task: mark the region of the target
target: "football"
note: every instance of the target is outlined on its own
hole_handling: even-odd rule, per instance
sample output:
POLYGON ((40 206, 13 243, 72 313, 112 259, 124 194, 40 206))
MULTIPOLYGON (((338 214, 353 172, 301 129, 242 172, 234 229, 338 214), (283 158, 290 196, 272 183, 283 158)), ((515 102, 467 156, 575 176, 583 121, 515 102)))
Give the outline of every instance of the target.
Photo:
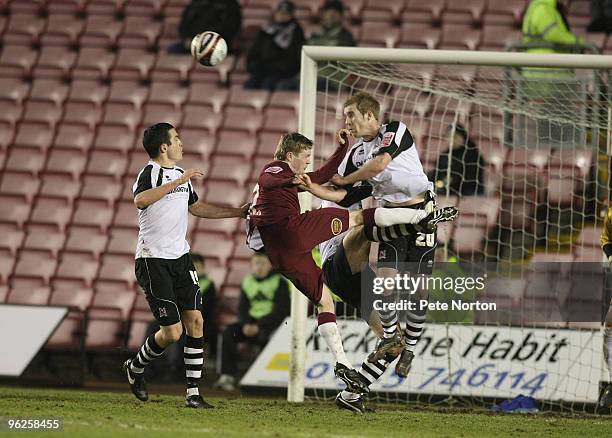
POLYGON ((195 36, 191 42, 191 54, 199 63, 205 66, 215 66, 225 59, 227 55, 227 43, 218 33, 210 31, 205 31, 195 36))

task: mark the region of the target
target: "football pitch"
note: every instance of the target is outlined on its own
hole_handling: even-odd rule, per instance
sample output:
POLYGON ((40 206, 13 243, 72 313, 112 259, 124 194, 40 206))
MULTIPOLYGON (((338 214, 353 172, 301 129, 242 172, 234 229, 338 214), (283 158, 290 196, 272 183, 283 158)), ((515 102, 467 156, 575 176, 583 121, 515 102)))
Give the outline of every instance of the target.
POLYGON ((2 387, 0 391, 0 416, 7 418, 39 418, 58 417, 63 419, 63 431, 58 435, 79 437, 166 436, 193 436, 242 437, 246 436, 299 437, 481 437, 529 436, 590 437, 610 436, 612 418, 586 415, 538 414, 534 415, 508 414, 491 414, 484 411, 451 409, 420 408, 412 405, 372 404, 377 412, 361 415, 338 409, 331 403, 309 401, 301 405, 289 404, 281 399, 239 397, 207 398, 216 408, 211 410, 190 410, 183 407, 183 397, 153 394, 147 403, 138 402, 130 393, 88 392, 80 390, 52 390, 2 387))

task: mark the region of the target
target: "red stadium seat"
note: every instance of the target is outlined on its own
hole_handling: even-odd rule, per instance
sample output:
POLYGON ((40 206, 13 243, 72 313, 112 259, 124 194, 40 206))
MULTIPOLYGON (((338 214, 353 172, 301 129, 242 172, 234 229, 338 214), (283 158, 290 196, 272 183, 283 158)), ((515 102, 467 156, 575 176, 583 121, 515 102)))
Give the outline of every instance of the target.
POLYGON ((102 118, 102 107, 88 102, 79 102, 67 101, 65 107, 63 121, 69 125, 81 124, 85 125, 88 129, 93 130, 102 118))
POLYGON ((6 195, 19 196, 27 203, 30 204, 35 196, 37 195, 40 184, 40 180, 32 178, 31 174, 27 173, 5 171, 0 186, 0 194, 6 195))
POLYGON ((111 76, 112 80, 146 80, 149 78, 149 74, 155 60, 155 55, 151 53, 146 52, 136 49, 124 48, 120 48, 118 54, 117 60, 111 72, 111 76))
POLYGON ((74 180, 77 180, 83 172, 87 161, 87 157, 79 151, 75 150, 53 149, 52 148, 46 168, 46 173, 63 174, 71 175, 74 180))
POLYGON ((95 228, 72 226, 67 231, 68 238, 65 247, 66 251, 74 252, 89 253, 96 261, 105 250, 108 239, 107 234, 101 232, 95 228))
POLYGON ((281 136, 279 133, 260 132, 258 136, 258 144, 256 154, 259 157, 264 157, 270 161, 273 161, 273 156, 281 136))
POLYGON ((126 125, 109 125, 107 126, 101 126, 98 130, 98 132, 94 142, 94 149, 99 150, 113 150, 125 153, 135 148, 136 140, 135 132, 126 125))
POLYGON ((234 238, 235 244, 230 263, 237 259, 244 261, 245 260, 250 260, 250 259, 254 252, 246 245, 246 236, 243 234, 237 234, 234 238))
POLYGON ((86 9, 86 5, 88 2, 88 0, 54 0, 53 2, 49 2, 46 7, 51 16, 58 14, 71 14, 75 15, 80 14, 85 14, 86 9))
POLYGON ((54 147, 66 149, 73 149, 78 150, 84 153, 93 146, 94 138, 94 133, 87 125, 77 125, 66 123, 64 123, 59 125, 54 143, 54 147))
POLYGON ((19 126, 14 139, 13 147, 32 148, 36 148, 43 152, 50 147, 53 139, 54 129, 46 124, 36 123, 22 122, 19 126))
POLYGON ((65 290, 54 290, 51 295, 49 305, 60 306, 67 306, 74 310, 84 311, 89 307, 94 295, 93 289, 89 289, 81 288, 83 289, 65 290))
POLYGON ((85 27, 83 34, 81 35, 79 43, 84 48, 91 48, 91 47, 108 49, 116 46, 118 38, 124 27, 124 22, 116 20, 112 16, 98 15, 88 15, 86 20, 85 27))
POLYGON ((16 263, 16 258, 11 255, 9 251, 0 249, 0 284, 6 284, 10 275, 12 274, 16 263))
POLYGON ((0 211, 0 223, 5 223, 14 224, 21 228, 22 228, 25 221, 27 221, 31 208, 30 204, 25 204, 21 198, 9 196, 0 195, 0 202, 3 207, 0 211))
POLYGON ((161 121, 167 122, 176 127, 181 125, 181 122, 183 118, 183 114, 180 108, 176 109, 173 105, 154 103, 147 103, 142 110, 144 111, 142 122, 145 128, 161 121))
POLYGON ((135 254, 137 241, 137 234, 131 229, 112 228, 109 243, 106 251, 110 254, 133 255, 135 254))
POLYGON ((0 285, 0 303, 5 303, 8 296, 8 293, 9 289, 7 285, 0 285))
POLYGON ((191 82, 189 90, 188 104, 196 104, 210 107, 216 113, 221 112, 229 100, 229 91, 216 85, 205 83, 195 83, 191 82))
POLYGON ((382 3, 376 0, 366 0, 364 9, 361 14, 362 19, 364 23, 374 22, 376 21, 388 23, 399 22, 401 18, 401 13, 404 7, 404 2, 396 2, 382 3))
POLYGON ((12 289, 9 294, 8 298, 7 303, 12 304, 42 305, 47 305, 51 292, 50 287, 41 287, 32 289, 30 288, 24 290, 20 290, 12 289))
POLYGON ((0 101, 5 102, 13 102, 21 105, 29 94, 31 87, 29 83, 25 82, 20 79, 12 78, 0 78, 0 101))
POLYGON ((160 17, 165 6, 168 0, 129 0, 125 6, 125 13, 128 17, 133 16, 160 17))
POLYGON ((33 73, 36 78, 42 78, 65 79, 69 77, 71 69, 75 65, 77 57, 77 53, 65 47, 55 47, 51 46, 42 51, 33 73))
POLYGON ((3 42, 6 44, 18 44, 26 46, 35 44, 39 42, 39 38, 46 25, 46 19, 30 14, 21 14, 12 12, 11 17, 3 37, 3 42))
MULTIPOLYGON (((23 0, 18 2, 13 1, 9 8, 11 13, 30 15, 39 15, 44 12, 44 9, 46 1, 44 0, 23 0)), ((6 9, 5 12, 9 12, 6 9)), ((6 1, 2 3, 7 3, 6 1)))
POLYGON ((233 241, 226 239, 220 239, 219 234, 214 234, 196 231, 194 238, 193 237, 192 251, 201 254, 207 260, 216 260, 218 264, 216 265, 225 266, 233 250, 233 241))
POLYGON ((586 178, 591 169, 594 153, 592 149, 556 149, 552 154, 549 165, 549 172, 554 175, 572 177, 576 179, 582 179, 586 178))
POLYGON ((6 165, 6 171, 27 172, 33 176, 37 176, 44 166, 45 156, 44 152, 28 147, 12 147, 6 165))
POLYGON ((482 43, 479 50, 497 50, 495 51, 503 50, 511 44, 514 43, 519 42, 521 38, 521 33, 517 30, 511 27, 502 25, 492 24, 486 24, 483 26, 482 37, 482 43))
POLYGON ((105 80, 109 78, 110 69, 115 62, 116 54, 104 48, 94 47, 82 47, 79 51, 77 62, 72 73, 73 78, 80 79, 88 79, 105 80))
POLYGON ((11 257, 15 257, 19 248, 21 248, 25 236, 25 232, 17 227, 15 224, 0 224, 0 235, 4 236, 0 241, 0 250, 8 250, 11 257))
POLYGON ((402 28, 399 47, 414 48, 426 48, 432 50, 438 47, 441 37, 441 29, 433 27, 428 23, 423 23, 405 22, 402 26, 402 28))
POLYGON ((50 258, 48 252, 32 251, 23 250, 20 254, 19 259, 15 267, 14 274, 22 277, 35 278, 40 279, 47 285, 57 266, 57 262, 55 258, 50 258))
POLYGON ((586 227, 582 229, 578 242, 579 247, 592 247, 599 248, 601 247, 600 238, 604 229, 601 227, 586 226, 586 227))
POLYGON ((520 28, 522 19, 522 15, 526 5, 526 0, 507 0, 502 2, 494 1, 489 2, 488 8, 484 18, 484 24, 494 24, 511 25, 517 28, 520 28))
POLYGON ((251 167, 250 163, 242 162, 235 157, 222 156, 218 155, 214 158, 213 165, 210 172, 210 178, 212 179, 230 181, 234 181, 237 186, 244 187, 244 184, 248 178, 251 167))
POLYGON ((361 16, 363 9, 365 5, 365 0, 345 0, 344 3, 345 11, 345 15, 349 16, 352 21, 361 21, 361 16))
MULTIPOLYGON (((48 18, 46 29, 40 39, 45 49, 42 53, 44 56, 45 51, 50 49, 50 46, 75 47, 78 43, 79 36, 83 31, 85 24, 83 20, 75 19, 68 15, 51 13, 48 18)), ((50 6, 58 2, 54 2, 48 5, 50 6)))
POLYGON ((161 23, 152 19, 153 18, 142 16, 127 16, 124 21, 124 31, 117 41, 118 46, 122 48, 149 49, 153 49, 155 46, 161 31, 161 23))
POLYGON ((92 350, 99 350, 116 349, 123 346, 125 342, 125 326, 121 310, 116 308, 100 308, 92 307, 88 312, 88 317, 85 341, 85 349, 89 351, 92 350))
POLYGON ((104 115, 102 121, 102 125, 114 125, 127 127, 130 131, 134 131, 141 122, 142 120, 144 111, 142 109, 133 107, 129 104, 123 103, 114 103, 110 102, 105 105, 104 115))
POLYGON ((552 207, 570 207, 577 209, 581 207, 583 202, 579 194, 583 187, 581 181, 576 181, 570 178, 564 177, 555 177, 551 176, 547 181, 547 186, 548 204, 552 207))
POLYGON ((82 102, 89 103, 98 107, 104 103, 109 94, 109 87, 92 80, 80 80, 76 79, 71 83, 69 96, 68 98, 68 102, 82 102))
POLYGON ((165 104, 170 106, 176 109, 180 109, 187 100, 189 91, 189 87, 182 86, 176 83, 154 82, 150 88, 150 93, 148 99, 148 103, 165 104))
POLYGON ((292 110, 280 108, 267 108, 265 116, 265 121, 263 125, 263 130, 269 132, 278 132, 282 133, 291 132, 296 132, 297 130, 298 121, 297 117, 292 110))
POLYGON ((76 253, 64 251, 60 257, 61 260, 56 275, 57 279, 63 279, 72 280, 80 282, 81 287, 91 288, 94 279, 98 270, 99 262, 91 257, 84 257, 82 253, 76 253))
POLYGON ((269 107, 282 108, 289 108, 293 109, 294 113, 297 115, 299 111, 299 93, 292 91, 276 91, 272 93, 269 103, 269 107))
POLYGON ((210 113, 208 107, 200 105, 194 105, 186 104, 183 108, 184 118, 182 124, 183 127, 187 127, 199 129, 206 129, 211 135, 215 135, 221 126, 224 118, 224 115, 220 113, 210 113), (206 117, 202 115, 206 113, 206 117))
POLYGON ((220 130, 218 136, 217 152, 226 155, 238 155, 248 160, 254 155, 257 144, 256 138, 252 134, 241 131, 225 130, 220 130))
POLYGON ((0 58, 0 74, 3 79, 9 77, 16 77, 21 78, 30 76, 33 67, 39 55, 38 51, 29 48, 25 46, 15 45, 4 45, 2 51, 0 58))
POLYGON ((447 25, 444 25, 442 29, 441 42, 439 48, 444 49, 450 49, 477 50, 480 44, 481 37, 480 30, 475 29, 468 25, 454 24, 447 25))
POLYGON ((128 202, 122 202, 118 203, 117 211, 114 219, 113 226, 126 228, 137 229, 138 225, 138 212, 132 200, 128 202))
POLYGON ((35 123, 43 123, 48 125, 53 128, 54 128, 62 116, 62 109, 51 102, 45 102, 30 100, 26 103, 23 115, 23 119, 28 122, 35 123))
POLYGON ((442 20, 444 24, 448 23, 469 24, 475 26, 479 26, 482 22, 482 18, 483 12, 486 7, 487 0, 466 0, 460 3, 454 2, 447 2, 446 8, 442 15, 442 20))
POLYGON ((2 103, 3 111, 0 115, 0 120, 3 124, 2 131, 7 133, 2 137, 6 138, 0 144, 0 148, 9 145, 13 135, 15 126, 22 118, 24 112, 24 108, 21 103, 18 103, 14 101, 7 101, 3 100, 2 103))
MULTIPOLYGON (((179 130, 179 134, 185 150, 190 152, 199 154, 202 160, 209 161, 212 154, 215 148, 216 139, 209 135, 206 130, 189 128, 184 128, 179 130)), ((140 164, 143 161, 139 160, 140 164)))
POLYGON ((81 346, 81 339, 84 332, 84 318, 82 314, 78 312, 70 312, 53 333, 46 345, 46 348, 60 350, 78 350, 81 346))
POLYGON ((226 281, 226 284, 230 286, 240 286, 244 278, 250 271, 250 261, 244 260, 232 260, 229 271, 226 281))
POLYGON ((360 46, 394 48, 400 40, 400 29, 391 27, 387 23, 371 22, 363 22, 360 42, 359 40, 360 46))
POLYGON ((270 98, 270 92, 266 90, 247 90, 241 85, 232 85, 230 89, 229 100, 228 102, 230 106, 237 107, 242 106, 254 109, 255 111, 260 112, 267 106, 270 98))
MULTIPOLYGON (((248 195, 243 187, 236 187, 233 183, 213 181, 211 180, 206 183, 207 194, 205 198, 207 202, 234 207, 242 206, 245 202, 248 195)), ((233 229, 236 229, 235 224, 233 229)))
POLYGON ((119 80, 113 82, 110 89, 110 94, 107 102, 130 104, 135 109, 141 108, 148 97, 149 91, 149 87, 143 85, 135 81, 129 80, 119 80))
POLYGON ((128 338, 126 348, 130 351, 135 353, 138 352, 143 343, 147 333, 148 333, 148 328, 150 324, 154 319, 150 312, 137 311, 133 313, 130 319, 128 338))
POLYGON ((486 237, 485 227, 475 227, 471 225, 463 227, 456 223, 453 236, 453 248, 457 254, 475 256, 482 254, 484 250, 484 241, 486 237))
POLYGON ((39 196, 62 198, 71 205, 80 192, 81 188, 81 182, 73 178, 73 176, 65 174, 44 174, 42 177, 42 185, 39 196))
POLYGON ((39 197, 34 207, 30 221, 35 224, 51 224, 56 226, 61 231, 63 231, 70 220, 72 213, 72 206, 64 200, 60 199, 47 198, 39 197))
POLYGON ((113 207, 103 201, 79 200, 76 207, 72 223, 76 225, 91 226, 99 227, 101 231, 105 232, 112 222, 114 211, 113 207))
POLYGON ((441 15, 447 0, 432 0, 425 2, 421 0, 407 0, 405 8, 401 18, 402 23, 411 22, 440 23, 441 19, 441 15))
MULTIPOLYGON (((176 82, 185 82, 189 79, 189 75, 195 64, 195 60, 189 56, 178 56, 160 51, 157 55, 156 61, 151 72, 151 78, 153 81, 176 82)), ((167 18, 164 22, 168 22, 167 18)))
POLYGON ((123 176, 127 168, 128 159, 127 156, 117 151, 95 150, 91 153, 87 168, 87 173, 90 175, 100 175, 113 177, 118 182, 123 176))
POLYGON ((53 258, 57 258, 58 253, 63 247, 66 240, 66 236, 63 231, 59 231, 55 226, 49 225, 28 225, 28 233, 24 242, 23 248, 29 250, 48 251, 53 258))
MULTIPOLYGON (((244 230, 244 224, 242 220, 238 218, 230 218, 221 220, 203 219, 197 220, 197 230, 209 233, 217 233, 221 235, 225 238, 231 238, 237 230, 242 231, 244 230)), ((221 183, 211 183, 207 185, 215 184, 216 187, 209 188, 206 200, 208 202, 217 202, 214 197, 210 197, 210 193, 215 193, 215 191, 221 183)), ((233 207, 241 205, 243 203, 244 199, 233 202, 227 202, 225 203, 233 207)), ((234 187, 232 190, 236 190, 234 187)))
POLYGON ((114 254, 107 254, 103 256, 98 279, 104 281, 121 282, 131 290, 135 284, 134 269, 134 256, 130 255, 122 256, 114 254))
POLYGON ((234 130, 241 130, 246 131, 254 135, 261 127, 263 123, 263 115, 250 108, 240 107, 231 107, 231 106, 225 109, 225 118, 223 124, 223 129, 234 130))
POLYGON ((462 218, 461 225, 466 226, 468 222, 472 222, 475 225, 485 226, 485 228, 489 229, 496 225, 498 221, 498 217, 501 206, 501 198, 495 197, 469 196, 465 196, 460 199, 458 208, 460 209, 462 218))

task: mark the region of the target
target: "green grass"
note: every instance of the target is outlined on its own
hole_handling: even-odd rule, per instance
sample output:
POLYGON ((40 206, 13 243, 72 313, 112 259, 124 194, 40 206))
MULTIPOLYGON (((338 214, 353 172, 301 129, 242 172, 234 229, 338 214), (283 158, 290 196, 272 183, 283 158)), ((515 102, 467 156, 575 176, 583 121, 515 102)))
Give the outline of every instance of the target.
MULTIPOLYGON (((61 417, 64 421, 64 431, 59 435, 91 438, 132 436, 140 438, 158 436, 188 437, 192 436, 255 437, 265 436, 278 437, 413 437, 507 437, 527 436, 596 437, 611 436, 612 422, 609 417, 559 415, 555 414, 522 415, 512 414, 492 414, 482 411, 445 410, 416 408, 410 405, 377 404, 377 413, 364 415, 338 410, 332 403, 308 402, 301 405, 291 404, 279 399, 262 399, 242 397, 214 398, 207 399, 217 407, 212 410, 190 410, 183 407, 183 397, 152 395, 148 402, 142 404, 129 393, 87 392, 79 390, 57 390, 10 388, 0 388, 0 416, 40 418, 45 417, 61 417)), ((18 436, 29 435, 21 432, 18 436)))

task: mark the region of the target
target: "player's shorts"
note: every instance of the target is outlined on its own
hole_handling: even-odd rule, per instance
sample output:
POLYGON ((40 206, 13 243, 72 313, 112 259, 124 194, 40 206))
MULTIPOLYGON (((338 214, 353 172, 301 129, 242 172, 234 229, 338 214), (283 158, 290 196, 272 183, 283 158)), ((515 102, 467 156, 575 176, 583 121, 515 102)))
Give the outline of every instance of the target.
POLYGON ((346 303, 357 309, 361 312, 363 319, 367 321, 372 310, 373 298, 371 291, 362 291, 362 275, 364 277, 363 284, 371 284, 375 274, 367 263, 361 273, 352 273, 345 251, 344 247, 341 243, 334 254, 323 262, 322 268, 326 284, 333 293, 339 297, 346 303))
POLYGON ((322 208, 286 218, 278 223, 258 227, 266 252, 273 266, 286 277, 308 298, 315 304, 319 303, 321 299, 323 286, 323 273, 313 260, 311 252, 315 246, 349 229, 349 211, 345 209, 333 208, 322 208))
MULTIPOLYGON (((433 270, 433 264, 437 242, 437 232, 429 234, 423 233, 418 233, 414 236, 400 237, 388 242, 380 242, 378 252, 378 267, 387 267, 402 271, 402 264, 408 267, 412 274, 418 274, 431 275, 433 270)), ((397 207, 400 208, 423 208, 423 204, 419 203, 409 207, 397 207)))
POLYGON ((145 258, 139 258, 135 260, 135 272, 138 283, 143 289, 151 310, 155 318, 161 326, 167 326, 175 324, 181 321, 180 312, 184 310, 200 310, 202 300, 197 278, 196 270, 188 253, 177 259, 145 258))

